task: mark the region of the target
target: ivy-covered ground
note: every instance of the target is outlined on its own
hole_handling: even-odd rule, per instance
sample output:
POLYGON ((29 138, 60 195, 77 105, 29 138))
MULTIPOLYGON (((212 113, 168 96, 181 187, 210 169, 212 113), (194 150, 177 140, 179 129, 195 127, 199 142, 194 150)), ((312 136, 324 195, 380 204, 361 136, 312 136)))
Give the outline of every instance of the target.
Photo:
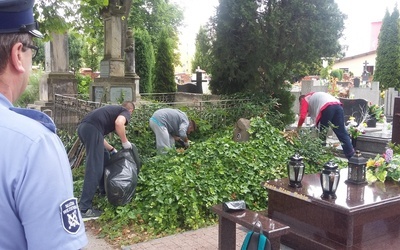
MULTIPOLYGON (((210 207, 221 202, 231 200, 244 200, 249 208, 258 211, 265 210, 268 205, 267 193, 261 185, 264 180, 287 177, 286 165, 289 157, 296 153, 304 157, 307 173, 316 173, 327 161, 336 159, 328 147, 321 147, 321 142, 312 131, 305 131, 299 134, 292 131, 284 132, 278 114, 269 113, 264 116, 250 114, 250 140, 246 142, 233 142, 234 121, 231 126, 218 126, 219 124, 211 124, 205 119, 190 110, 184 110, 200 124, 200 131, 191 137, 192 142, 189 150, 175 149, 164 155, 156 155, 154 135, 148 126, 148 119, 157 107, 135 111, 136 115, 128 128, 128 139, 136 144, 143 163, 140 173, 135 196, 128 205, 116 207, 108 203, 106 198, 95 197, 94 204, 104 212, 100 219, 89 223, 91 228, 99 232, 101 236, 114 245, 127 245, 188 230, 196 229, 217 223, 217 216, 211 212, 210 207)), ((75 194, 79 198, 83 182, 84 164, 73 170, 75 194)), ((119 138, 110 135, 109 140, 114 146, 120 145, 119 138)), ((214 109, 208 114, 202 113, 203 117, 212 117, 218 112, 214 109)), ((231 118, 225 115, 225 119, 237 120, 237 114, 231 118)), ((257 112, 264 111, 257 104, 257 112)), ((249 110, 255 111, 256 109, 248 105, 249 110)), ((273 105, 267 104, 271 111, 273 105)), ((221 113, 233 113, 220 110, 221 113)), ((338 164, 344 166, 344 162, 338 164)))
MULTIPOLYGON (((108 203, 105 198, 96 197, 94 202, 98 208, 104 211, 103 215, 90 226, 101 232, 100 236, 105 237, 107 241, 117 245, 128 245, 150 239, 188 230, 196 229, 217 223, 217 217, 210 211, 210 207, 223 201, 244 199, 249 208, 258 211, 266 209, 268 204, 267 192, 260 185, 264 180, 287 177, 286 166, 289 157, 296 152, 303 156, 306 167, 306 173, 314 173, 321 170, 324 163, 335 158, 328 148, 321 146, 321 142, 311 133, 304 132, 299 135, 292 132, 283 132, 275 127, 265 118, 257 116, 251 119, 250 141, 237 143, 232 140, 233 126, 216 131, 205 139, 192 141, 191 147, 185 151, 183 149, 171 150, 167 155, 155 155, 144 157, 135 196, 131 202, 125 206, 115 207, 108 203)), ((83 178, 84 165, 74 170, 75 186, 76 195, 79 196, 83 178)), ((139 154, 143 146, 139 147, 139 154)), ((134 137, 130 141, 135 142, 134 137)))

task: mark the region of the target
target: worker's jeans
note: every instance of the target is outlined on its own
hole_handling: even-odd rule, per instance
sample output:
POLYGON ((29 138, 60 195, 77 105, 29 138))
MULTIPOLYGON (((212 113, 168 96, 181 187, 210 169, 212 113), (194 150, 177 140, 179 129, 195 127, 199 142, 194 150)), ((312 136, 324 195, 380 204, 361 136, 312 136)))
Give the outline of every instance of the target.
POLYGON ((354 149, 352 145, 350 137, 345 127, 344 112, 342 106, 338 104, 334 104, 336 105, 331 105, 327 107, 322 111, 321 116, 319 123, 319 128, 322 140, 325 141, 326 137, 327 128, 331 127, 334 132, 341 143, 344 155, 349 159, 354 153, 354 149))
POLYGON ((104 138, 102 133, 94 126, 88 123, 81 123, 78 127, 78 136, 85 146, 86 152, 86 166, 83 187, 82 192, 79 203, 80 210, 86 210, 92 208, 92 201, 95 194, 98 186, 104 190, 104 183, 100 183, 104 181, 104 138))

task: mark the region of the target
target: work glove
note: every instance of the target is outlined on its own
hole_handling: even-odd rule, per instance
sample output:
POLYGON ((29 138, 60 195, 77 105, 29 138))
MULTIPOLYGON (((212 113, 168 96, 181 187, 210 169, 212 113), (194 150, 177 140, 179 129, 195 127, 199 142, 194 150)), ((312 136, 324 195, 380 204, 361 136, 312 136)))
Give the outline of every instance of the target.
POLYGON ((110 152, 110 156, 111 156, 117 153, 118 152, 114 147, 110 152))
POLYGON ((189 140, 188 142, 184 142, 184 149, 185 149, 189 148, 189 140))
POLYGON ((128 141, 123 143, 122 142, 122 147, 125 149, 131 149, 132 147, 131 143, 128 141))

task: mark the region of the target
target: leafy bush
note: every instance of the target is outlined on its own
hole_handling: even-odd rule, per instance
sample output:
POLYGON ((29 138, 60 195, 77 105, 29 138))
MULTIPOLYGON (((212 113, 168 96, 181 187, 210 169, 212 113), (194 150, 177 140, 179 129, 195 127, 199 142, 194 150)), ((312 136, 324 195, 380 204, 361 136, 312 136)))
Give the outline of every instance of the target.
POLYGON ((331 76, 338 79, 339 81, 342 80, 343 76, 343 70, 341 69, 335 69, 331 71, 330 76, 331 76))
POLYGON ((93 81, 91 77, 90 76, 86 76, 79 73, 75 75, 75 76, 77 80, 77 85, 78 95, 79 93, 81 97, 84 96, 87 98, 88 98, 87 92, 88 93, 89 93, 89 89, 90 85, 92 82, 93 81))
POLYGON ((40 78, 43 72, 39 70, 34 70, 30 76, 29 81, 29 83, 26 89, 22 94, 20 97, 14 104, 17 107, 21 107, 26 108, 28 104, 32 104, 36 101, 39 100, 39 86, 40 78))

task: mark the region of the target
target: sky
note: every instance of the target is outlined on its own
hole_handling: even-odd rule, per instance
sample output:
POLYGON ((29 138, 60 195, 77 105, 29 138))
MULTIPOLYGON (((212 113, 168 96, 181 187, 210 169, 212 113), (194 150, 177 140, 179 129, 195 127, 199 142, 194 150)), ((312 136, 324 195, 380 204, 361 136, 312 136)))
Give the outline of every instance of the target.
MULTIPOLYGON (((348 16, 348 18, 345 23, 344 39, 340 40, 342 45, 348 45, 348 49, 346 52, 346 56, 351 56, 371 51, 370 50, 370 46, 371 22, 382 21, 387 8, 391 14, 396 3, 397 3, 400 9, 400 0, 335 0, 342 12, 348 16)), ((190 55, 194 54, 195 48, 195 38, 200 26, 205 24, 211 16, 215 15, 215 9, 218 4, 219 0, 174 0, 174 2, 179 3, 184 9, 184 20, 185 26, 181 30, 182 34, 180 38, 181 48, 181 54, 185 54, 190 55)))
POLYGON ((215 15, 215 10, 219 2, 218 0, 174 0, 174 2, 179 3, 184 10, 184 27, 179 30, 183 33, 180 37, 181 49, 190 54, 193 54, 195 50, 195 39, 201 25, 205 25, 208 21, 210 17, 215 15))

